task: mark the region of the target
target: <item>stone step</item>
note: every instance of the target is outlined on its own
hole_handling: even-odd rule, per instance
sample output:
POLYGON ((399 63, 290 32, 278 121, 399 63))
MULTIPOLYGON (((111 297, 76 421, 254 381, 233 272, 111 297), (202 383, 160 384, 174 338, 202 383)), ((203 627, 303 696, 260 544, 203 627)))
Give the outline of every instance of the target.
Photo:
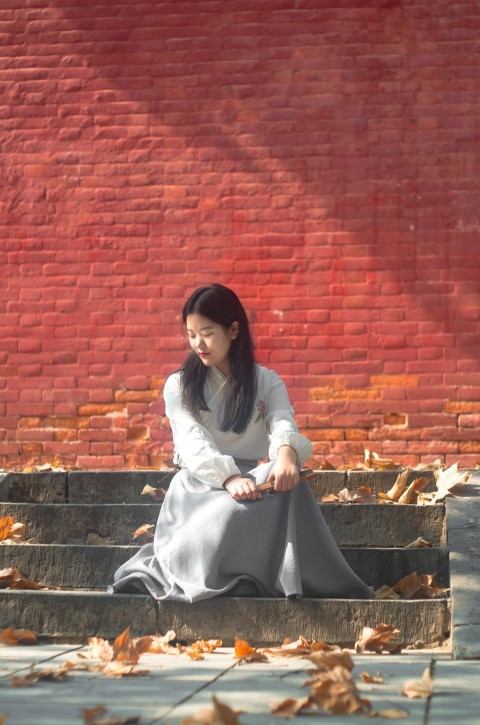
MULTIPOLYGON (((102 546, 39 544, 0 546, 0 569, 11 567, 18 569, 25 578, 34 580, 49 586, 77 589, 105 589, 113 580, 113 575, 118 567, 138 550, 139 546, 102 546)), ((438 586, 449 586, 448 561, 448 552, 444 547, 411 549, 361 548, 341 548, 342 553, 354 571, 367 583, 377 588, 384 584, 392 585, 405 576, 413 572, 420 574, 434 573, 438 586)))
MULTIPOLYGON (((156 524, 161 504, 50 504, 0 503, 0 516, 10 516, 27 526, 25 538, 32 539, 38 543, 79 544, 100 543, 126 545, 134 544, 133 535, 137 528, 144 524, 156 524)), ((319 504, 322 513, 338 545, 343 546, 390 547, 404 547, 421 536, 434 546, 444 544, 445 510, 441 505, 433 506, 358 504, 319 504)))
MULTIPOLYGON (((0 474, 0 501, 50 503, 139 503, 142 489, 148 484, 154 487, 167 488, 174 474, 172 470, 164 471, 86 471, 0 474)), ((316 498, 320 501, 323 494, 336 493, 346 487, 352 492, 362 485, 370 486, 375 494, 381 491, 385 492, 391 488, 400 471, 317 471, 315 478, 309 481, 316 498)), ((423 490, 435 490, 433 471, 410 471, 409 481, 422 476, 429 478, 430 483, 423 490)))
POLYGON ((231 646, 238 635, 255 645, 281 643, 285 637, 296 639, 300 634, 307 638, 352 646, 364 626, 374 626, 379 623, 392 624, 400 630, 398 640, 407 645, 419 647, 445 643, 449 635, 450 618, 448 600, 399 600, 395 601, 318 599, 289 600, 283 599, 259 599, 215 598, 194 604, 182 604, 175 602, 157 602, 145 595, 109 595, 103 592, 53 591, 2 591, 0 593, 0 629, 10 627, 31 629, 40 635, 66 641, 84 641, 89 635, 113 639, 130 625, 135 636, 147 635, 174 629, 179 639, 190 642, 199 638, 208 639, 221 638, 226 646, 231 646))

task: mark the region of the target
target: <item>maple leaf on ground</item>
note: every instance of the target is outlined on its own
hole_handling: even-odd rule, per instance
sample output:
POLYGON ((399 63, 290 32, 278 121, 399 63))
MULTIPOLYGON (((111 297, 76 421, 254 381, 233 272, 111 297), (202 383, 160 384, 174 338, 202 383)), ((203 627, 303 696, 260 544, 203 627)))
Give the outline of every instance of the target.
POLYGON ((147 484, 142 490, 140 495, 146 495, 150 496, 154 500, 159 501, 163 501, 167 492, 166 489, 153 487, 147 484))
POLYGON ((237 637, 235 640, 235 650, 234 657, 248 663, 257 662, 267 662, 268 658, 265 654, 250 646, 248 642, 237 637))
POLYGON ((234 710, 213 695, 212 700, 214 706, 203 710, 193 717, 182 720, 180 725, 196 725, 200 723, 203 725, 242 725, 236 716, 244 711, 240 709, 234 710))
POLYGON ((0 589, 18 589, 35 590, 46 589, 47 587, 35 581, 25 579, 16 568, 9 568, 0 570, 0 589))
POLYGON ((342 714, 363 713, 367 714, 371 709, 371 705, 370 701, 361 697, 354 680, 349 670, 340 666, 338 666, 323 673, 312 681, 310 693, 313 700, 322 708, 328 710, 333 714, 342 714))
POLYGON ((421 681, 411 680, 407 681, 405 684, 401 694, 402 694, 410 698, 423 698, 425 699, 431 696, 433 692, 433 681, 430 673, 430 669, 429 667, 424 670, 421 681))
POLYGON ((107 708, 100 706, 95 706, 97 707, 83 709, 83 715, 84 725, 132 725, 139 722, 140 718, 139 716, 117 717, 101 717, 108 712, 107 708))
POLYGON ((306 710, 311 708, 316 705, 315 701, 309 696, 297 699, 293 698, 288 698, 272 708, 271 713, 279 717, 283 717, 288 718, 295 717, 306 710))
POLYGON ((354 669, 354 662, 348 650, 340 650, 342 651, 324 652, 314 652, 306 656, 306 659, 310 660, 316 666, 317 670, 313 671, 314 676, 339 666, 344 668, 350 671, 354 669))
POLYGON ((15 629, 10 627, 0 631, 0 644, 9 646, 21 644, 32 644, 37 642, 37 637, 35 633, 29 630, 23 629, 15 629))
POLYGON ((144 536, 145 543, 149 543, 153 542, 154 538, 155 530, 155 525, 151 524, 145 524, 136 529, 133 535, 133 539, 141 537, 139 536, 144 536))
POLYGON ((318 651, 328 651, 339 650, 338 646, 328 644, 322 641, 308 640, 301 635, 296 641, 293 641, 288 638, 285 639, 281 646, 267 648, 262 651, 266 654, 270 654, 276 656, 283 656, 287 657, 294 656, 302 656, 318 651))
POLYGON ((432 504, 442 500, 449 495, 454 495, 458 490, 462 486, 467 482, 470 477, 470 473, 466 472, 460 473, 458 470, 458 463, 455 463, 447 469, 439 473, 438 474, 436 481, 437 492, 433 495, 432 504))
POLYGON ((399 580, 392 588, 397 592, 401 594, 408 599, 433 598, 441 596, 448 592, 449 588, 442 588, 437 586, 433 574, 429 574, 417 575, 415 571, 399 580))
POLYGON ((71 662, 66 662, 58 668, 47 668, 40 670, 36 670, 32 667, 31 672, 24 676, 16 676, 12 677, 11 686, 15 688, 30 686, 41 680, 46 680, 62 682, 67 681, 70 677, 70 671, 75 668, 75 664, 71 662))
POLYGON ((399 634, 399 630, 391 625, 380 623, 374 628, 364 627, 360 636, 355 645, 355 652, 362 654, 366 651, 372 651, 380 654, 384 649, 392 654, 398 654, 401 650, 403 645, 392 643, 390 640, 399 634))

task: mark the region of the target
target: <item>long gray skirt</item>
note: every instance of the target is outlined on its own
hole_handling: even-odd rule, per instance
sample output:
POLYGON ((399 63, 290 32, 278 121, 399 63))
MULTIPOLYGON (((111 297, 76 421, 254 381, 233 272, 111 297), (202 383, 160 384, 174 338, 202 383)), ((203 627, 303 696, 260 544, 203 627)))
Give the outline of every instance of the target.
POLYGON ((260 595, 266 597, 363 598, 372 597, 372 590, 352 571, 339 550, 324 520, 307 482, 302 482, 290 492, 267 494, 257 501, 235 501, 226 490, 212 488, 200 482, 185 469, 181 469, 173 478, 163 503, 156 528, 154 542, 144 546, 115 573, 113 586, 109 587, 109 592, 119 592, 132 579, 140 579, 155 599, 193 602, 225 594, 242 579, 254 581, 260 595))

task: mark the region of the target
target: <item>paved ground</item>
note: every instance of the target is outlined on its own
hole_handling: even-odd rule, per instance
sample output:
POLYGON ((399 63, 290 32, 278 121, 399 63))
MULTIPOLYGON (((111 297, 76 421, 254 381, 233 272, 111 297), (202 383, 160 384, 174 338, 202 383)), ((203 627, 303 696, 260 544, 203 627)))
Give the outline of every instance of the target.
MULTIPOLYGON (((65 662, 86 662, 77 656, 87 650, 78 646, 56 644, 29 646, 0 646, 0 723, 16 725, 65 725, 84 722, 83 709, 102 705, 109 710, 101 718, 138 716, 143 724, 163 723, 177 725, 184 719, 196 716, 202 709, 212 707, 212 694, 232 707, 244 709, 238 720, 243 725, 263 725, 285 722, 282 718, 271 714, 271 707, 289 697, 298 698, 305 696, 307 691, 301 687, 307 678, 306 671, 312 664, 304 659, 271 657, 267 663, 239 664, 233 657, 233 649, 223 648, 205 656, 203 661, 192 661, 185 655, 142 655, 138 667, 149 671, 144 677, 112 678, 99 673, 74 671, 66 682, 40 681, 29 687, 12 687, 12 677, 27 675, 32 669, 57 668, 65 662)), ((423 725, 480 725, 480 660, 452 661, 449 653, 441 650, 407 651, 399 655, 354 655, 355 666, 353 674, 363 697, 370 699, 375 711, 400 707, 408 713, 402 722, 423 725), (434 692, 430 699, 409 699, 400 694, 406 681, 420 678, 434 659, 434 692), (361 671, 383 676, 383 684, 364 684, 360 678, 361 671)), ((331 721, 338 725, 366 721, 362 715, 333 715, 319 710, 307 718, 309 723, 331 721)), ((223 720, 207 720, 215 725, 222 725, 223 720)))

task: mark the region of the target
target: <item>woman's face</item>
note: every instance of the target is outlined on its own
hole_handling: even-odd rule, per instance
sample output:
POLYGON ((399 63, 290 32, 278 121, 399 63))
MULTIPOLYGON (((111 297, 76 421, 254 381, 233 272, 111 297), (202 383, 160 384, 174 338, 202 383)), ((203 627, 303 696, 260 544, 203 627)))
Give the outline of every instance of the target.
POLYGON ((238 322, 234 322, 228 329, 204 316, 197 314, 191 314, 187 316, 186 323, 190 346, 200 358, 204 364, 209 367, 213 366, 220 370, 224 375, 228 375, 230 366, 228 356, 232 340, 238 337, 239 326, 238 322))

